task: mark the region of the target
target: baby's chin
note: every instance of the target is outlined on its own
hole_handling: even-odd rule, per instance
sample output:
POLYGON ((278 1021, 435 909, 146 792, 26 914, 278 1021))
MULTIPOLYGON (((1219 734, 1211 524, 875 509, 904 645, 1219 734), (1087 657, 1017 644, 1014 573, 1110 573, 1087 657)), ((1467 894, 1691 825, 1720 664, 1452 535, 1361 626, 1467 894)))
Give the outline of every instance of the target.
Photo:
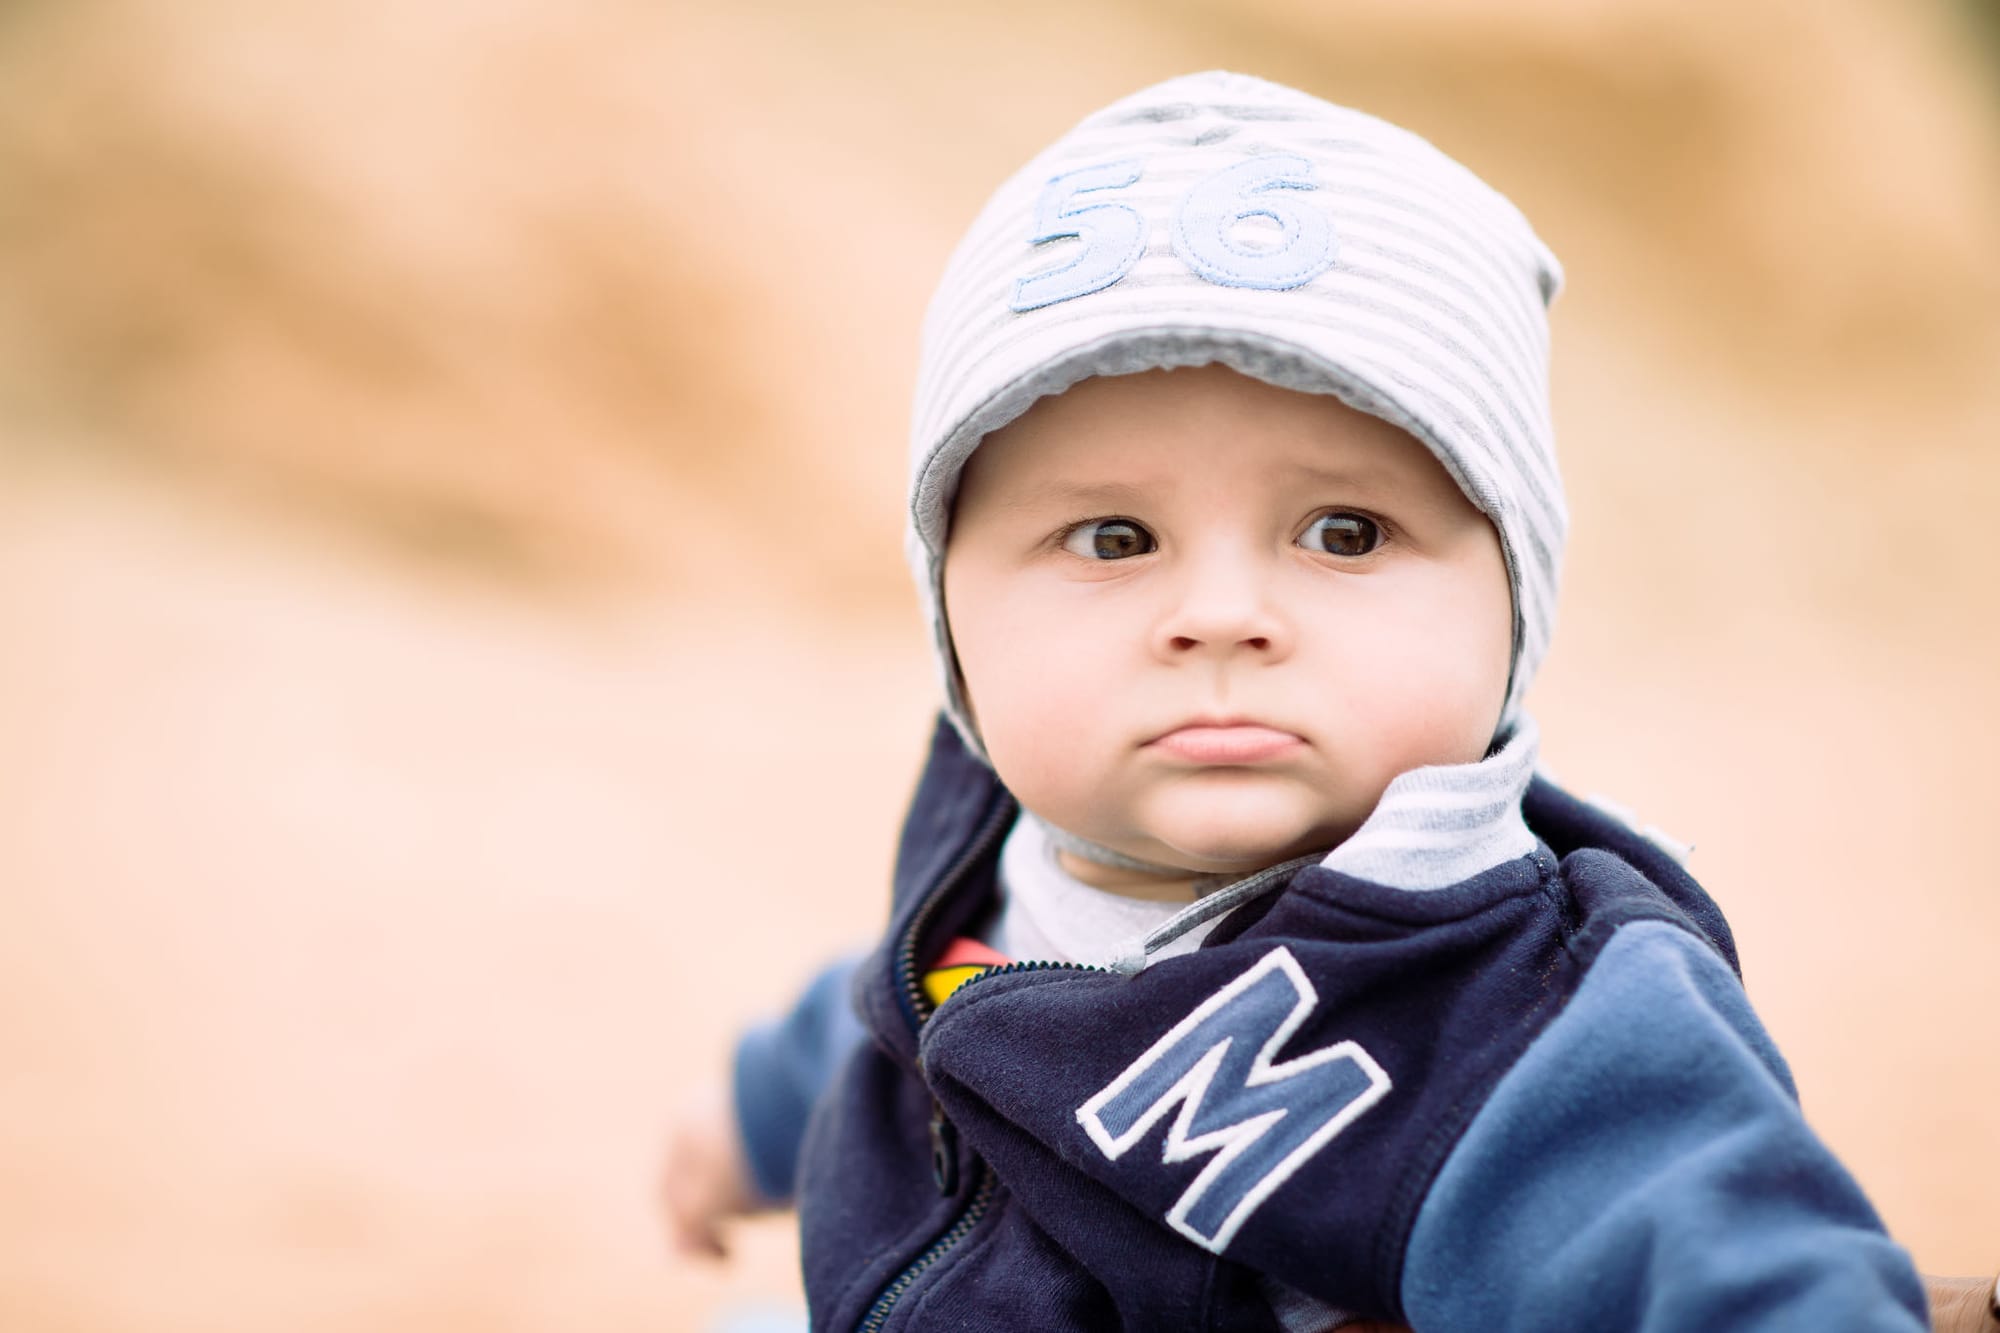
POLYGON ((1161 802, 1169 808, 1150 810, 1143 831, 1158 849, 1148 858, 1204 874, 1245 874, 1307 853, 1329 849, 1351 830, 1319 805, 1298 800, 1290 793, 1209 793, 1205 799, 1161 802))

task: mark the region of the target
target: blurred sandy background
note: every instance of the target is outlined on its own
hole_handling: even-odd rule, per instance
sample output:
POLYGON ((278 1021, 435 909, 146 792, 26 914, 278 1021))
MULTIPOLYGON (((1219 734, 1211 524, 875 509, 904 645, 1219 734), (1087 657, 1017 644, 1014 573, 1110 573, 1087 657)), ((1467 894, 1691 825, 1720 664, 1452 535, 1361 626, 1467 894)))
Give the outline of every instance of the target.
POLYGON ((1536 702, 1554 771, 1698 845, 1693 863, 1737 923, 1753 994, 1796 1065, 1808 1109, 1926 1267, 1978 1272, 2000 1263, 2000 873, 1991 850, 2000 748, 2000 612, 1993 533, 2000 479, 2000 23, 1964 0, 1430 0, 1187 0, 1079 5, 534 4, 521 0, 18 0, 0 7, 0 1112, 0 1327, 12 1333, 696 1330, 719 1305, 790 1298, 792 1251, 782 1222, 750 1228, 732 1270, 670 1264, 650 1213, 661 1120, 684 1088, 717 1069, 737 1023, 778 1003, 808 963, 874 924, 932 693, 897 549, 904 411, 920 308, 948 249, 994 182, 1088 109, 1161 76, 1220 65, 1271 75, 1412 125, 1516 196, 1570 266, 1557 321, 1558 420, 1576 520, 1562 627, 1536 702))

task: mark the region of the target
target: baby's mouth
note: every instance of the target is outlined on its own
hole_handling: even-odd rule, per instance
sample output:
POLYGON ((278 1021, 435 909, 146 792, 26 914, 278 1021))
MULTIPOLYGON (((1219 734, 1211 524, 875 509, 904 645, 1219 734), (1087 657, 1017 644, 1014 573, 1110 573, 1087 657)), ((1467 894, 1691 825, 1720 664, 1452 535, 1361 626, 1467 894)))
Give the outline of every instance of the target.
POLYGON ((1186 762, 1201 765, 1241 766, 1259 764, 1284 758, 1305 745, 1304 740, 1294 733, 1261 723, 1245 721, 1197 721, 1173 729, 1148 742, 1147 748, 1186 762))

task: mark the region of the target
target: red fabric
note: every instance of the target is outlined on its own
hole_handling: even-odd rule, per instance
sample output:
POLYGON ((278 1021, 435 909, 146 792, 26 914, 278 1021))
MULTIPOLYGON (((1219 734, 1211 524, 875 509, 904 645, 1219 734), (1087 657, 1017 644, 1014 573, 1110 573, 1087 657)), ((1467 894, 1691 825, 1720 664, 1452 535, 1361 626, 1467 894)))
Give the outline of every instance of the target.
POLYGON ((943 952, 931 965, 931 970, 962 966, 996 966, 1005 965, 1013 961, 985 944, 975 939, 961 936, 951 940, 943 952))

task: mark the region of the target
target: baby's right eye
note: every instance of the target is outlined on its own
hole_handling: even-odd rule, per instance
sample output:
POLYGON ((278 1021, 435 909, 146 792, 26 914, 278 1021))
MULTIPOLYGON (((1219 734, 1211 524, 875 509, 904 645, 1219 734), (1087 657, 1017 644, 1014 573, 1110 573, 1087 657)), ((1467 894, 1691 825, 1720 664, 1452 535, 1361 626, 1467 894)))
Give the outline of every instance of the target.
POLYGON ((1148 553, 1157 549, 1157 543, 1147 530, 1135 522, 1123 519, 1106 519, 1082 523, 1070 530, 1063 540, 1063 550, 1088 559, 1115 560, 1148 553))

